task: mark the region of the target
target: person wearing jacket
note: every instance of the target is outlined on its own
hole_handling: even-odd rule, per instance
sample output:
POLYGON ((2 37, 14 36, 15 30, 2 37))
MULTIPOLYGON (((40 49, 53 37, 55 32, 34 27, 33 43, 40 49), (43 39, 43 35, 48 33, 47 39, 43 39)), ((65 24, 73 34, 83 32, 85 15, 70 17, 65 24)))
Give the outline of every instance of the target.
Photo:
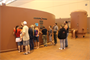
POLYGON ((60 49, 59 47, 60 50, 65 49, 65 40, 67 35, 67 31, 65 29, 63 24, 62 26, 61 24, 60 29, 58 33, 58 37, 60 40, 60 49))
POLYGON ((33 33, 34 29, 34 25, 31 25, 29 29, 29 37, 30 39, 29 40, 30 50, 33 50, 34 48, 33 37, 34 39, 34 31, 33 33))

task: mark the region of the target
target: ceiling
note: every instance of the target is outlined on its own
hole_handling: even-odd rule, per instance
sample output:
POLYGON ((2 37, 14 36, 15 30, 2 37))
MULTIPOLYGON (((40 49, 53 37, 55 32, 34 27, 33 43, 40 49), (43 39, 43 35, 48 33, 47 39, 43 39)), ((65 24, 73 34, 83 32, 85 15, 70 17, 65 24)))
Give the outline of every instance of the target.
POLYGON ((16 1, 10 4, 7 5, 17 6, 22 5, 29 2, 33 1, 35 0, 16 0, 16 1))
MULTIPOLYGON (((9 4, 6 5, 17 6, 30 2, 35 0, 17 0, 9 4)), ((8 1, 12 1, 10 0, 6 0, 6 4, 8 1)), ((3 0, 0 0, 1 3, 3 0)))
MULTIPOLYGON (((54 2, 59 2, 57 1, 62 2, 66 2, 71 3, 81 1, 87 1, 85 0, 17 0, 14 2, 7 5, 10 6, 19 6, 25 4, 29 2, 35 1, 39 2, 43 1, 47 2, 45 1, 49 2, 47 1, 51 2, 49 1, 54 2)), ((10 0, 6 0, 8 1, 10 0)))

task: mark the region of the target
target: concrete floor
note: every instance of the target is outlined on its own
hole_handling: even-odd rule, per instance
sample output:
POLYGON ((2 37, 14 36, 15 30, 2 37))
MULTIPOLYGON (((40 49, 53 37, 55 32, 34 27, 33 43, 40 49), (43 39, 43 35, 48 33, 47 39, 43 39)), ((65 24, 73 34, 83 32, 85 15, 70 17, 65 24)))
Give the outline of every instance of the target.
POLYGON ((58 38, 58 42, 56 46, 52 45, 52 47, 48 42, 48 46, 46 47, 45 48, 42 44, 39 49, 35 49, 31 51, 31 53, 27 55, 23 55, 24 52, 18 53, 18 50, 14 51, 7 52, 1 53, 0 54, 0 60, 90 60, 90 34, 87 34, 85 38, 79 38, 73 39, 69 36, 71 36, 69 33, 68 40, 68 44, 69 44, 68 48, 67 48, 64 50, 59 50, 60 44, 60 42, 58 38))

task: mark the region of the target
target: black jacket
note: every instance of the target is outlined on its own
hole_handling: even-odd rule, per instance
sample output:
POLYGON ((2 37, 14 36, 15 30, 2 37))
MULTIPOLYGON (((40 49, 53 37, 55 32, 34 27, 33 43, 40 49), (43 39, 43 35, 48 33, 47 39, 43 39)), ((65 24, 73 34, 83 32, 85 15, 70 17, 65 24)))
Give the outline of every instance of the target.
POLYGON ((58 38, 61 39, 66 39, 67 33, 67 31, 63 28, 59 30, 58 34, 58 38))
POLYGON ((33 32, 32 28, 29 28, 28 32, 29 34, 30 39, 33 39, 33 32))

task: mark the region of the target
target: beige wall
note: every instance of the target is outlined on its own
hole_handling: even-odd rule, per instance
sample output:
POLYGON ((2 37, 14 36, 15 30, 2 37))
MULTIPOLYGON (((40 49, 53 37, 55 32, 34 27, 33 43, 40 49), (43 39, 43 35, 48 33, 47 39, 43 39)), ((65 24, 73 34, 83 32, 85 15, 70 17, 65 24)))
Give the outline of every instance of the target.
MULTIPOLYGON (((34 9, 44 11, 54 14, 56 17, 56 19, 61 18, 70 18, 70 14, 72 11, 79 10, 83 10, 87 11, 88 15, 89 18, 90 16, 90 0, 67 0, 69 1, 65 0, 34 0, 31 2, 29 2, 25 4, 18 6, 16 7, 20 7, 34 9), (88 4, 89 5, 85 6, 86 2, 88 4)), ((12 6, 12 4, 10 5, 8 6, 12 6)), ((14 6, 16 5, 13 5, 13 7, 14 6)))
POLYGON ((70 18, 63 18, 61 19, 56 19, 55 21, 57 24, 60 29, 60 25, 64 24, 64 21, 71 21, 70 18))
MULTIPOLYGON (((61 19, 56 19, 55 21, 58 25, 58 27, 61 27, 59 26, 65 22, 63 21, 71 21, 71 19, 69 18, 65 18, 61 19)), ((88 17, 87 20, 87 29, 88 27, 87 32, 88 33, 90 33, 90 17, 88 17)))

